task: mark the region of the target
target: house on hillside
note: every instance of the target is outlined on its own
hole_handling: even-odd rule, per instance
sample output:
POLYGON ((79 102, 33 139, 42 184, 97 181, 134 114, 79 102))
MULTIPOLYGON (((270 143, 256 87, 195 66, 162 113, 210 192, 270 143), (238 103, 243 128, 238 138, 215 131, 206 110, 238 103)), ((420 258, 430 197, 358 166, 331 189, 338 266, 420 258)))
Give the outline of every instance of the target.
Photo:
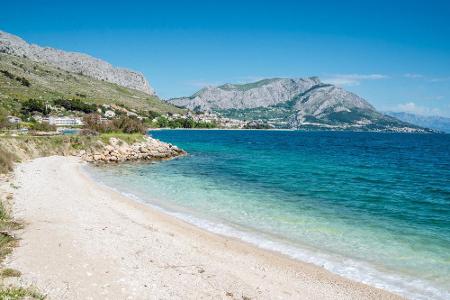
POLYGON ((48 118, 48 122, 50 125, 61 126, 79 126, 83 125, 81 118, 73 117, 50 117, 48 118))
POLYGON ((7 119, 9 123, 13 124, 17 124, 21 123, 22 119, 21 121, 21 118, 14 116, 7 116, 7 119))
POLYGON ((104 114, 105 117, 108 118, 113 118, 117 115, 116 114, 115 112, 111 110, 107 110, 104 114))

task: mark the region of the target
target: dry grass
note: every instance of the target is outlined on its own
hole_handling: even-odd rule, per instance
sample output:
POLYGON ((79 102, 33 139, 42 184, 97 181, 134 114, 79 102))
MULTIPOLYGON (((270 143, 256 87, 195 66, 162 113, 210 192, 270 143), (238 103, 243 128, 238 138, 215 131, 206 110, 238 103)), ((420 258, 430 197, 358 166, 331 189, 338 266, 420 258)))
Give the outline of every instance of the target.
POLYGON ((6 287, 1 289, 0 290, 0 299, 10 300, 29 299, 45 299, 45 296, 41 294, 33 289, 29 288, 15 287, 6 287))
POLYGON ((0 148, 0 173, 6 173, 10 171, 12 171, 14 164, 17 160, 17 157, 12 153, 6 150, 0 148))
POLYGON ((0 271, 0 275, 3 277, 19 277, 21 276, 21 272, 17 270, 10 268, 6 268, 0 271))
MULTIPOLYGON (((8 204, 11 204, 13 198, 12 194, 3 194, 3 197, 0 197, 0 263, 4 260, 7 255, 9 255, 18 244, 17 238, 13 235, 13 231, 23 228, 22 224, 14 220, 11 216, 8 204)), ((18 287, 4 284, 4 278, 16 277, 20 277, 21 275, 20 271, 9 268, 0 269, 0 300, 27 299, 45 299, 45 296, 36 291, 34 288, 26 287, 18 287)), ((11 170, 16 157, 2 149, 0 156, 5 170, 11 170)))

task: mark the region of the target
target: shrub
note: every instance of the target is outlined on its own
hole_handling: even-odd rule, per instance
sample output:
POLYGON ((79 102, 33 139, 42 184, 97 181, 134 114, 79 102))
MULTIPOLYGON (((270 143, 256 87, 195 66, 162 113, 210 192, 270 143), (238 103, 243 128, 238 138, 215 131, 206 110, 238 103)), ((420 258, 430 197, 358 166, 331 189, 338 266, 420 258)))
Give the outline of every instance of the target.
POLYGON ((24 77, 16 77, 16 80, 20 82, 23 86, 30 87, 31 85, 30 81, 24 77))
POLYGON ((81 98, 85 98, 88 96, 85 94, 76 92, 78 93, 75 94, 81 98))
POLYGON ((98 114, 88 114, 83 117, 84 128, 86 129, 100 132, 101 122, 101 116, 98 114))
MULTIPOLYGON (((78 99, 71 100, 65 99, 59 99, 54 101, 54 104, 57 105, 64 107, 66 110, 73 111, 78 111, 86 113, 92 113, 96 111, 97 107, 95 104, 92 104, 86 103, 78 99)), ((84 97, 86 97, 85 94, 84 97)))
POLYGON ((22 114, 27 115, 28 115, 34 112, 38 112, 43 114, 46 115, 50 112, 47 106, 44 102, 45 101, 34 99, 29 99, 22 104, 22 114))
POLYGON ((6 70, 0 70, 0 74, 1 73, 5 76, 11 79, 15 79, 15 76, 13 74, 6 70))
POLYGON ((89 129, 84 129, 80 131, 80 135, 83 136, 96 136, 100 134, 97 131, 89 129))
POLYGON ((132 117, 123 116, 121 117, 112 121, 113 126, 111 126, 115 129, 119 129, 117 130, 124 133, 132 134, 130 133, 140 133, 145 134, 146 130, 146 129, 144 125, 141 121, 136 118, 132 117))
POLYGON ((146 115, 149 119, 154 119, 160 117, 161 115, 160 113, 153 111, 152 112, 151 110, 147 112, 146 115))
MULTIPOLYGON (((22 85, 27 87, 31 86, 31 84, 27 78, 18 76, 17 77, 13 74, 7 70, 0 70, 0 74, 1 73, 5 76, 10 79, 16 80, 22 84, 22 85)), ((17 65, 16 63, 15 65, 17 65)), ((14 62, 13 63, 14 65, 14 62)))
POLYGON ((156 123, 152 123, 157 126, 155 127, 164 128, 168 128, 166 127, 173 128, 216 128, 217 126, 216 122, 195 121, 191 118, 182 118, 174 119, 170 120, 163 116, 162 116, 156 119, 156 123))
POLYGON ((47 132, 56 131, 56 126, 52 125, 51 125, 48 123, 39 123, 35 122, 37 123, 31 123, 30 128, 30 130, 37 131, 43 131, 47 132))
POLYGON ((39 292, 34 290, 30 288, 16 287, 11 286, 7 287, 0 287, 0 299, 12 299, 10 300, 19 299, 42 299, 42 300, 46 298, 45 295, 40 294, 39 292))
POLYGON ((13 170, 14 163, 17 159, 17 157, 12 153, 2 149, 0 149, 0 173, 4 173, 3 174, 13 170))
POLYGON ((134 117, 122 116, 120 118, 109 121, 102 122, 100 115, 96 114, 89 114, 84 117, 84 129, 101 133, 121 132, 129 134, 134 133, 138 133, 145 134, 146 129, 143 122, 134 117))
POLYGON ((160 116, 162 117, 158 117, 156 121, 156 126, 160 128, 164 128, 169 127, 169 121, 166 117, 160 116))
POLYGON ((21 272, 17 270, 9 268, 8 268, 1 270, 1 272, 0 273, 2 277, 19 277, 21 274, 21 272))

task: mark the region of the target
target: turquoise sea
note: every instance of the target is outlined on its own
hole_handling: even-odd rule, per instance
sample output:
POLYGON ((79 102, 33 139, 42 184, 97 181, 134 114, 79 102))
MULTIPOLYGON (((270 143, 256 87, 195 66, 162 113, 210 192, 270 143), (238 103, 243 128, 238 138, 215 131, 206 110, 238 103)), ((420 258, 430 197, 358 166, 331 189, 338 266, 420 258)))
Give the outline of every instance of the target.
POLYGON ((333 132, 193 130, 165 130, 149 132, 153 137, 172 143, 188 151, 188 156, 169 161, 144 164, 128 164, 104 167, 86 167, 90 175, 96 180, 125 194, 213 232, 236 237, 265 248, 281 252, 294 258, 314 263, 341 275, 398 293, 413 299, 450 299, 450 135, 333 132))

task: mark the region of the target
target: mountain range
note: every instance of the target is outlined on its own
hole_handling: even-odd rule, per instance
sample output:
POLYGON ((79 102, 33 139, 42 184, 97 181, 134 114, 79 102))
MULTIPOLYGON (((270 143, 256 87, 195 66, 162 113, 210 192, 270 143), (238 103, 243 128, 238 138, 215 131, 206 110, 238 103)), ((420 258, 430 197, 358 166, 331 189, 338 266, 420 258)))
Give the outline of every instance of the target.
POLYGON ((241 84, 227 84, 215 87, 206 87, 189 97, 168 99, 169 103, 196 111, 212 111, 225 117, 249 121, 255 121, 265 123, 275 128, 308 129, 372 131, 417 132, 425 132, 430 130, 397 119, 379 112, 369 103, 364 99, 335 85, 323 83, 318 77, 310 77, 306 78, 275 78, 261 80, 253 83, 241 84))
POLYGON ((450 118, 446 117, 438 116, 428 116, 415 114, 407 112, 386 112, 386 114, 408 123, 414 124, 423 127, 432 129, 443 132, 450 133, 450 118))
POLYGON ((39 99, 51 102, 60 99, 78 99, 84 102, 99 104, 119 104, 132 109, 143 111, 154 111, 160 113, 185 114, 187 109, 197 112, 213 112, 227 118, 262 124, 275 128, 374 131, 417 132, 429 132, 424 127, 443 129, 438 126, 397 115, 380 113, 367 101, 355 94, 334 85, 323 83, 318 77, 298 78, 273 78, 245 84, 226 84, 215 87, 206 87, 189 97, 176 98, 163 101, 158 97, 143 74, 130 70, 116 67, 107 62, 82 53, 72 52, 31 44, 12 34, 0 31, 0 106, 13 113, 20 111, 20 102, 30 99, 39 99))

